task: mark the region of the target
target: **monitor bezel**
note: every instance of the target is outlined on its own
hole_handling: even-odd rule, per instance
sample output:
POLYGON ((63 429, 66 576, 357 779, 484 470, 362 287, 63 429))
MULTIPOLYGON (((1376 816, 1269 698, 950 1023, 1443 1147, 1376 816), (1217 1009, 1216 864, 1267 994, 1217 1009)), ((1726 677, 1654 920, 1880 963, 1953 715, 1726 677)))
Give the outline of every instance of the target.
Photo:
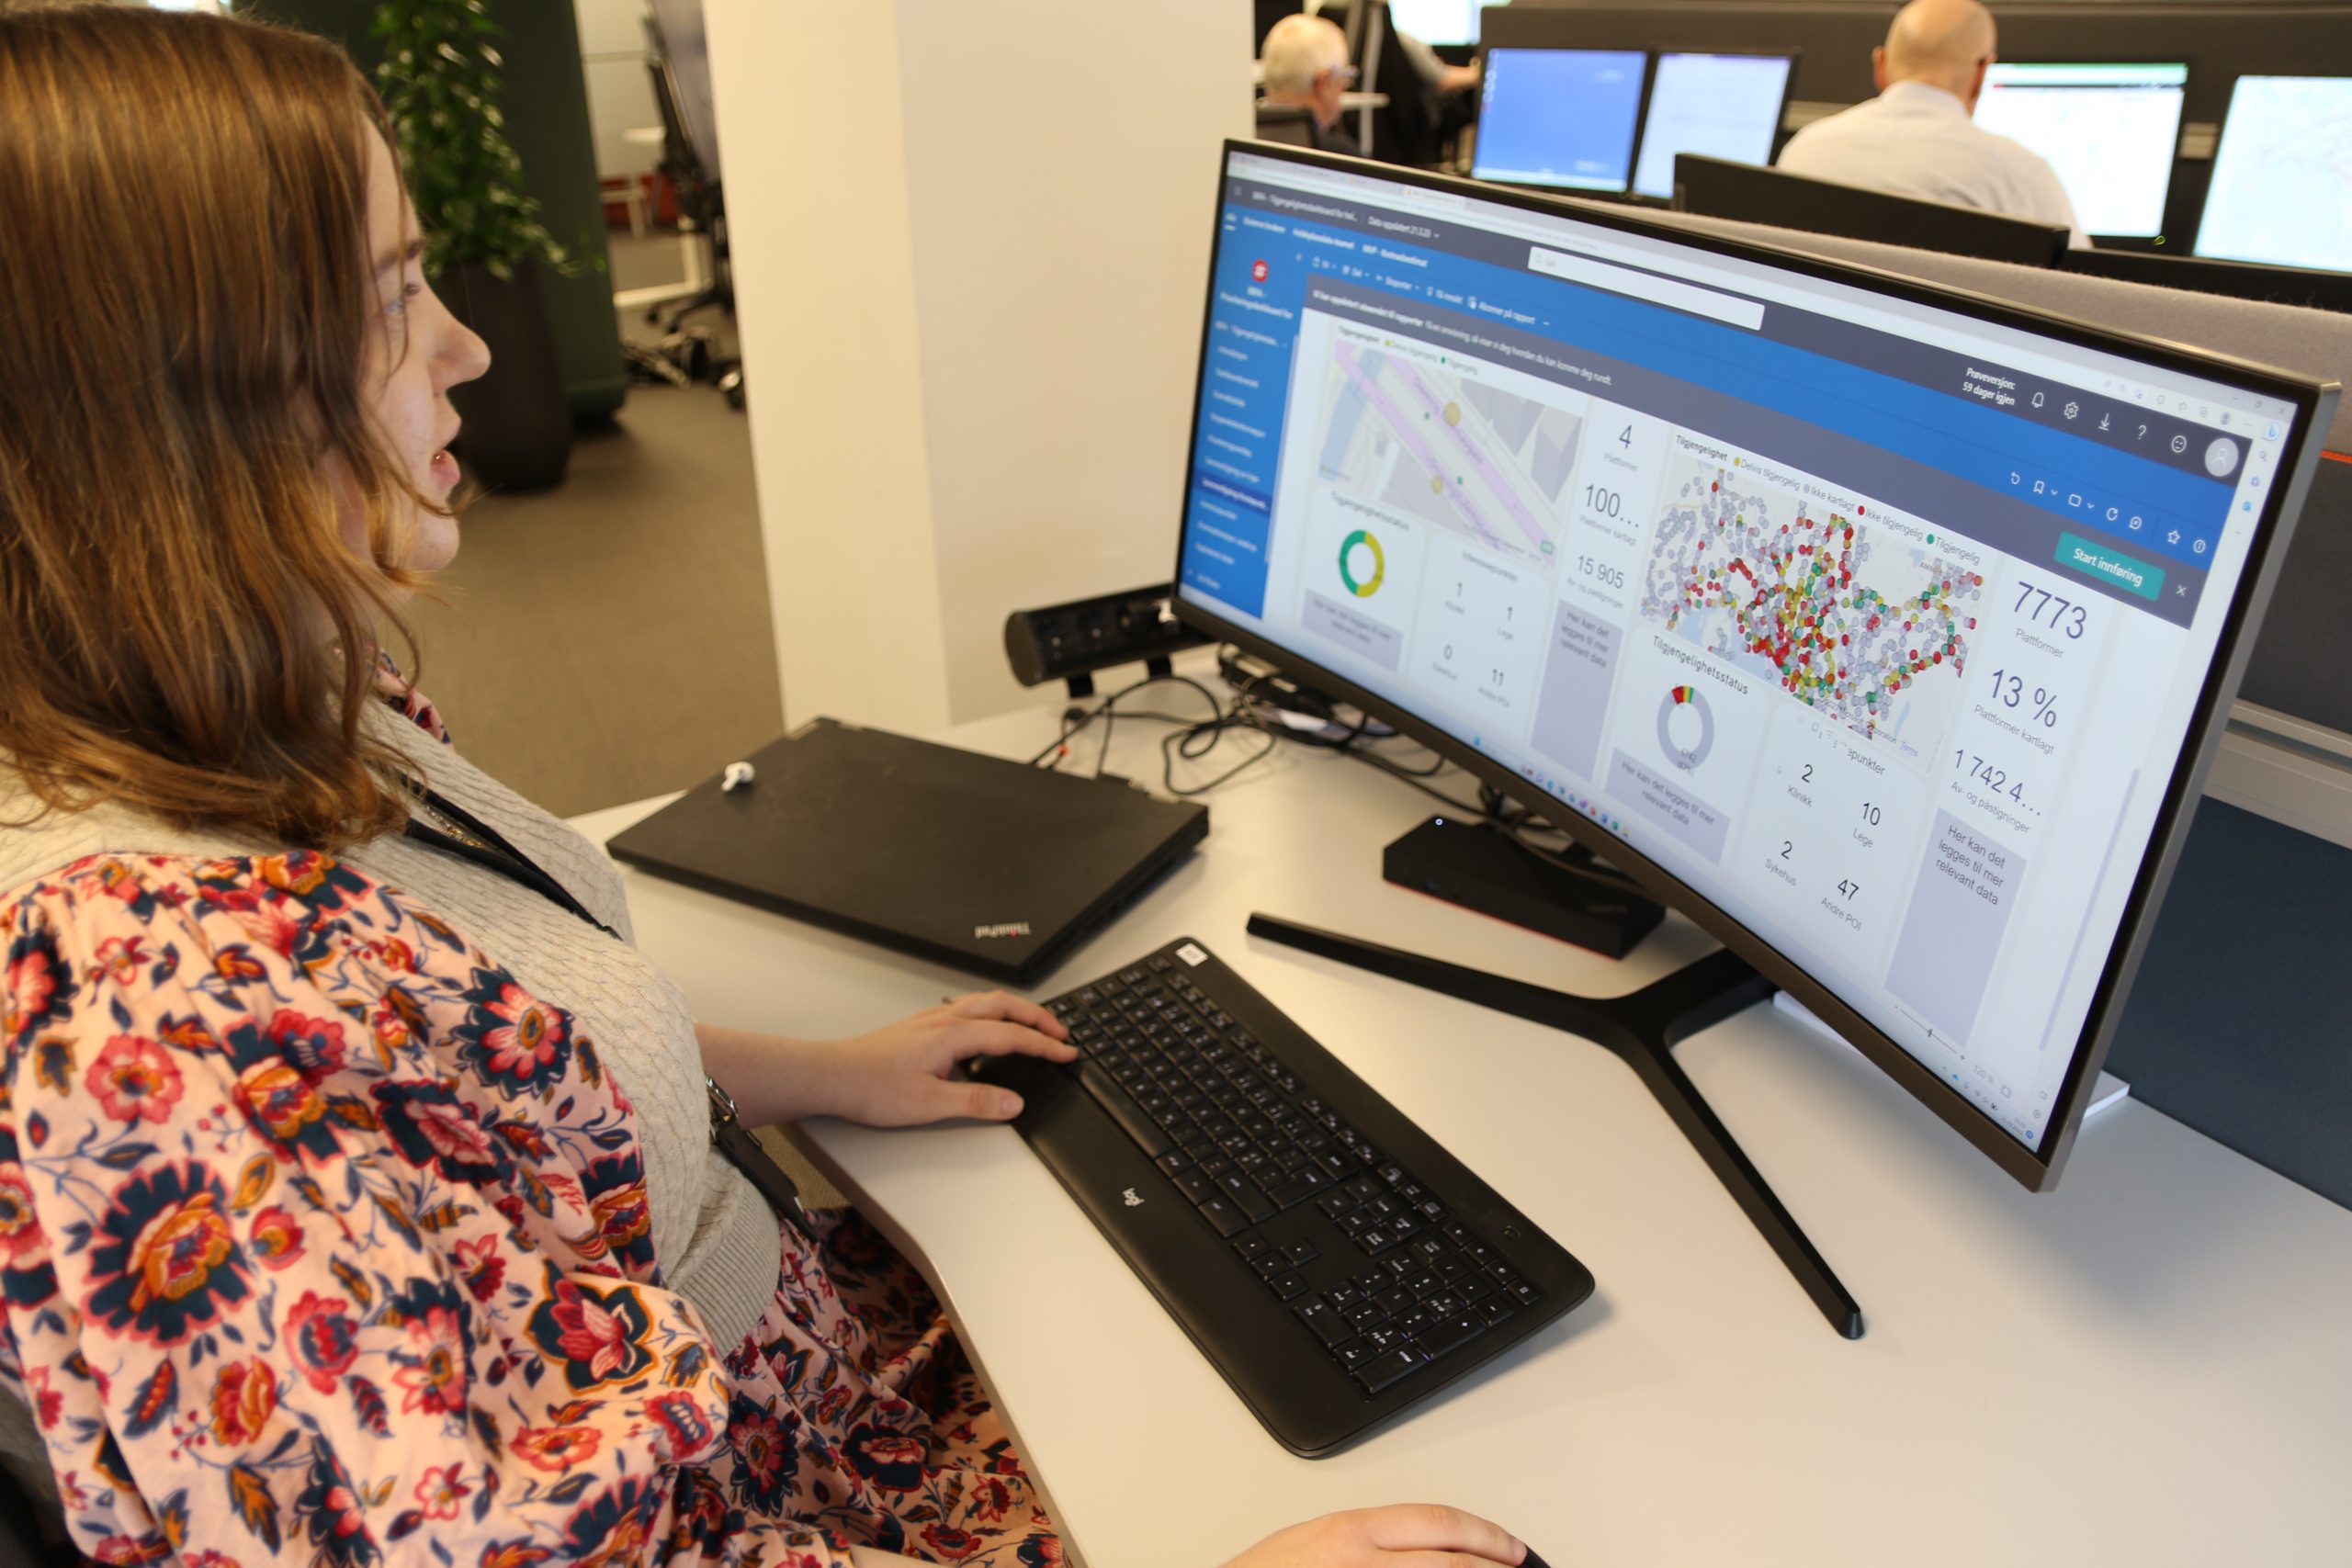
POLYGON ((1768 161, 1778 152, 1784 137, 1788 108, 1803 62, 1803 50, 1794 46, 1710 49, 1650 49, 1633 157, 1624 194, 1633 204, 1669 209, 1672 202, 1672 171, 1669 164, 1668 196, 1658 197, 1641 192, 1635 183, 1649 140, 1649 116, 1652 111, 1659 72, 1668 57, 1716 58, 1724 57, 1785 59, 1788 63, 1768 146, 1768 161))
MULTIPOLYGON (((1476 143, 1473 150, 1473 173, 1467 177, 1482 187, 1619 201, 1629 199, 1639 158, 1657 54, 1656 50, 1585 47, 1535 47, 1506 45, 1499 51, 1514 53, 1634 55, 1639 58, 1641 76, 1634 107, 1624 181, 1617 186, 1549 185, 1538 182, 1508 180, 1476 174, 1476 143)), ((1480 122, 1485 115, 1486 73, 1495 51, 1482 47, 1478 52, 1481 62, 1480 122)))
POLYGON ((1757 968, 2020 1184, 2038 1192, 2055 1184, 2070 1154, 2173 871, 2284 556, 2322 452, 2322 413, 2332 411, 2340 388, 2255 363, 2153 337, 2103 329, 2006 300, 1800 252, 1681 230, 1623 203, 1580 202, 1512 186, 1450 177, 1359 159, 1242 140, 1227 140, 1221 148, 1211 214, 1211 241, 1170 601, 1180 621, 1270 662, 1406 734, 1571 835, 1757 968), (2125 354, 2159 367, 2232 382, 2294 405, 2298 414, 2267 507, 2254 540, 2141 863, 2042 1138, 2030 1147, 2015 1138, 1793 961, 1657 863, 1445 731, 1308 658, 1195 604, 1182 593, 1184 550, 1198 458, 1227 186, 1238 153, 1500 204, 1848 286, 1859 283, 1893 299, 1957 312, 2086 348, 2125 354))
POLYGON ((2021 56, 1996 56, 1989 65, 2052 66, 2179 66, 2184 73, 2180 88, 2181 110, 2173 132, 2171 154, 2165 167, 2164 197, 2160 204, 2158 226, 2151 234, 2140 234, 2084 229, 2094 241, 2120 242, 2109 248, 2156 250, 2168 244, 2173 227, 2169 221, 2177 197, 2183 141, 2188 129, 2188 90, 2197 74, 2197 61, 2192 57, 2176 52, 2160 58, 2112 57, 2089 61, 2074 55, 2050 55, 2039 52, 2021 56))
POLYGON ((2213 179, 2218 175, 2235 109, 2235 98, 2240 84, 2250 77, 2288 80, 2328 80, 2352 83, 2352 73, 2338 72, 2294 72, 2261 71, 2242 73, 2232 78, 2230 97, 2216 134, 2207 185, 2199 204, 2196 232, 2191 239, 2188 254, 2193 259, 2226 265, 2269 267, 2300 272, 2325 272, 2336 269, 2310 268, 2301 265, 2263 261, 2211 254, 2203 249, 2204 231, 2211 199, 2213 179))

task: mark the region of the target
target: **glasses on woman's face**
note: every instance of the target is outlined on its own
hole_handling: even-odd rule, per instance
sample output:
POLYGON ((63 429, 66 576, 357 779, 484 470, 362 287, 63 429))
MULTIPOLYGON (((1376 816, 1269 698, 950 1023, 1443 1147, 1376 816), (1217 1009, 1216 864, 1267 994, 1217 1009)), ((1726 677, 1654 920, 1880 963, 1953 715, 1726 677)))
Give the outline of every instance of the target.
POLYGON ((1359 69, 1351 65, 1341 65, 1327 69, 1322 74, 1341 88, 1352 87, 1360 78, 1359 69))

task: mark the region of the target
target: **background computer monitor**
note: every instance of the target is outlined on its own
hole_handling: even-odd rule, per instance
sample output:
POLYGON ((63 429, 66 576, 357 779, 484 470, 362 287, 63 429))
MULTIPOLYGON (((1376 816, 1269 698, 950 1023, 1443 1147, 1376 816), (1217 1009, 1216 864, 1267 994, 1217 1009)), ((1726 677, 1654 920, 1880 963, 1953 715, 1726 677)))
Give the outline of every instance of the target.
POLYGON ((1534 194, 1227 145, 1177 570, 1181 616, 1396 726, 1569 829, 1790 992, 2020 1182, 2054 1180, 2111 1032, 2335 400, 2333 389, 1893 276, 1667 230, 1624 211, 1567 210, 1534 194), (1376 248, 1377 265, 1335 269, 1340 245, 1376 248))
POLYGON ((1643 51, 1498 49, 1487 51, 1473 173, 1479 179, 1566 189, 1623 193, 1630 180, 1647 56, 1643 51))
POLYGON ((1481 0, 1390 0, 1391 21, 1394 28, 1436 47, 1469 45, 1478 42, 1481 0))
POLYGON ((2145 239, 2161 234, 2177 142, 2188 67, 2184 63, 2063 63, 1996 62, 1989 67, 1974 115, 1977 125, 2021 142, 2053 166, 2086 233, 2145 239))
POLYGON ((1673 194, 1676 154, 1688 152, 1756 164, 1770 163, 1790 91, 1795 62, 1793 53, 1699 53, 1662 51, 1657 57, 1643 120, 1633 189, 1636 195, 1665 200, 1673 194))
POLYGON ((1696 214, 2017 264, 2049 266, 2065 253, 2071 234, 2064 228, 1962 206, 1900 196, 1717 158, 1682 152, 1673 160, 1673 206, 1696 214))
POLYGON ((2343 271, 2352 269, 2352 77, 2244 76, 2235 81, 2194 247, 2201 256, 2343 271))

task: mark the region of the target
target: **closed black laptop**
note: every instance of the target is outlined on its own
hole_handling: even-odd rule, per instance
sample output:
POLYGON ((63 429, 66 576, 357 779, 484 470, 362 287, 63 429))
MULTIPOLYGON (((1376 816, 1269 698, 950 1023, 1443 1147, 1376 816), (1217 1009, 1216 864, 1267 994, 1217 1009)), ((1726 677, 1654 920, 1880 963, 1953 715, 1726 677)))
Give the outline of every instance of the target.
POLYGON ((1161 801, 1122 782, 1070 775, 820 717, 752 755, 753 782, 726 793, 715 777, 610 841, 609 852, 625 863, 1013 986, 1024 986, 1051 969, 1207 833, 1206 807, 1161 801))

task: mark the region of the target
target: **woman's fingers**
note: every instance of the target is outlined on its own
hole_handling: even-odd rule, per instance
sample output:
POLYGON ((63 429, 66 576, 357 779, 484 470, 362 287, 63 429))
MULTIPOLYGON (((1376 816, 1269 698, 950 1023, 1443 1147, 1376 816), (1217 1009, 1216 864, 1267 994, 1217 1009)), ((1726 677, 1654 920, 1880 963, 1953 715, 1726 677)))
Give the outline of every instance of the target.
POLYGON ((1513 1568, 1524 1554, 1524 1546, 1498 1525, 1461 1509, 1437 1504, 1408 1504, 1371 1509, 1359 1516, 1374 1544, 1385 1551, 1408 1555, 1396 1568, 1461 1568, 1441 1561, 1451 1553, 1513 1568))
POLYGON ((1275 1533, 1235 1560, 1227 1568, 1520 1568, 1527 1554, 1521 1543, 1497 1524, 1461 1510, 1431 1503, 1392 1506, 1329 1514, 1275 1533))
POLYGON ((1024 1106, 1019 1095, 1003 1088, 960 1080, 934 1079, 935 1089, 929 1092, 933 1103, 927 1120, 936 1121, 962 1117, 986 1121, 1009 1121, 1019 1115, 1024 1106))
POLYGON ((1062 1063, 1077 1056, 1078 1049, 1061 1039, 1048 1036, 1024 1023, 989 1017, 959 1019, 947 1040, 957 1061, 974 1055, 1033 1055, 1062 1063))
POLYGON ((1059 1041, 1067 1036, 1067 1028, 1050 1011, 1034 1002, 998 989, 952 998, 946 1005, 955 1016, 968 1019, 997 1019, 1023 1024, 1059 1041))

